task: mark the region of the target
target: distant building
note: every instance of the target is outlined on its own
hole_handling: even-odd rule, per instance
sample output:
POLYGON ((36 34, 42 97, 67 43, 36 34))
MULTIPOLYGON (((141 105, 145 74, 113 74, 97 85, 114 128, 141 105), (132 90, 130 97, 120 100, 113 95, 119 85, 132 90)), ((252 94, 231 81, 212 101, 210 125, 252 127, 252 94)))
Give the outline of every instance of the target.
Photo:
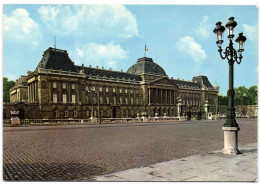
POLYGON ((192 81, 186 81, 178 79, 169 78, 162 67, 155 63, 152 58, 145 57, 141 58, 126 71, 128 72, 107 70, 103 68, 88 66, 76 66, 69 57, 67 51, 53 48, 48 48, 44 53, 42 58, 35 70, 32 72, 29 71, 27 76, 22 76, 10 90, 10 95, 11 103, 4 103, 4 118, 10 118, 10 110, 20 110, 20 118, 33 119, 39 119, 46 118, 51 119, 86 118, 90 118, 92 114, 97 117, 99 108, 101 117, 108 118, 135 117, 144 112, 149 116, 154 117, 156 112, 160 116, 177 116, 177 99, 181 98, 183 106, 203 107, 206 100, 211 105, 217 105, 218 88, 214 88, 206 76, 199 76, 193 77, 192 81))

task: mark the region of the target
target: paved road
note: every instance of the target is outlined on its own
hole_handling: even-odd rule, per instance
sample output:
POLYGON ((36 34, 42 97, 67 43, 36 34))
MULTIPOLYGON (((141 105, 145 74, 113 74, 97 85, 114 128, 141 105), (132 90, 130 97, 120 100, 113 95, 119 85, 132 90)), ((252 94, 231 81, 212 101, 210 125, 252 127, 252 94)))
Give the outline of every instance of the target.
MULTIPOLYGON (((172 160, 196 154, 215 150, 219 150, 223 148, 223 137, 222 126, 225 121, 192 121, 188 122, 147 123, 125 124, 97 125, 45 126, 33 127, 3 127, 3 157, 4 167, 3 174, 4 180, 30 180, 37 181, 41 180, 48 181, 80 180, 81 178, 92 177, 97 175, 106 174, 127 169, 150 165, 159 162, 172 160)), ((238 119, 241 130, 239 132, 239 145, 245 145, 257 142, 257 119, 238 119)))

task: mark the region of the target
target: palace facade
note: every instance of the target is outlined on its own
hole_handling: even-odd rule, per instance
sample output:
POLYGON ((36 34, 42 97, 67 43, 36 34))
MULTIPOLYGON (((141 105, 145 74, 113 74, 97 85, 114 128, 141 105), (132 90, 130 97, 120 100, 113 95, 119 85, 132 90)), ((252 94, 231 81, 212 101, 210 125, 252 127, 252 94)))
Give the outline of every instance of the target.
POLYGON ((213 87, 207 77, 202 75, 193 77, 191 81, 169 78, 162 67, 155 63, 152 58, 144 57, 137 60, 126 72, 120 71, 107 70, 103 68, 82 65, 80 66, 75 65, 69 57, 67 51, 54 48, 49 48, 43 53, 43 57, 34 71, 28 71, 28 76, 22 76, 16 82, 15 86, 10 89, 10 103, 4 103, 4 118, 10 118, 10 110, 19 110, 19 116, 23 119, 66 119, 70 118, 81 119, 91 118, 92 113, 95 117, 99 116, 105 118, 135 117, 145 113, 148 117, 161 116, 177 116, 177 101, 181 101, 183 106, 203 107, 207 103, 210 105, 216 105, 219 87, 213 87))

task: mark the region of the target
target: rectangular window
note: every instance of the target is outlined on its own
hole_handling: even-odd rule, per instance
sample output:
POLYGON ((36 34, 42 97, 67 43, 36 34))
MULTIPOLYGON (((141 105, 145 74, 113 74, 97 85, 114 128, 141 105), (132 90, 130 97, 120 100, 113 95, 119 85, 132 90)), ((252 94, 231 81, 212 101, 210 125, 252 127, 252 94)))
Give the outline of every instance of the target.
POLYGON ((133 105, 133 98, 131 98, 131 105, 133 105))
POLYGON ((53 94, 53 102, 56 103, 57 103, 57 94, 53 94))
POLYGON ((116 91, 115 87, 114 89, 113 87, 113 93, 117 92, 116 91))
POLYGON ((131 88, 131 93, 132 95, 133 91, 131 88))
POLYGON ((113 98, 114 104, 115 106, 116 104, 116 97, 113 98))
POLYGON ((106 88, 106 92, 109 92, 109 88, 107 86, 106 88))
POLYGON ((128 93, 128 89, 125 89, 125 93, 128 93))
POLYGON ((65 94, 63 94, 63 103, 67 103, 67 95, 65 94))
POLYGON ((59 110, 57 108, 55 111, 55 117, 58 118, 59 116, 59 110))
POLYGON ((89 86, 86 86, 86 91, 89 91, 89 86))
POLYGON ((64 111, 64 117, 68 117, 68 110, 66 108, 64 111))
POLYGON ((109 97, 106 97, 106 104, 109 104, 109 97))
POLYGON ((76 103, 76 96, 74 95, 72 95, 72 103, 76 103))
POLYGON ((120 93, 122 93, 122 88, 120 88, 120 93))
POLYGON ((66 83, 62 83, 62 88, 65 89, 66 89, 66 83))
POLYGON ((122 102, 122 97, 120 97, 120 104, 122 104, 123 100, 122 102))
POLYGON ((77 117, 77 110, 75 108, 73 112, 73 117, 77 117))
POLYGON ((100 86, 99 91, 102 92, 102 87, 101 88, 100 86))
POLYGON ((100 104, 103 104, 103 97, 100 97, 100 104))
POLYGON ((89 117, 89 111, 87 109, 86 114, 86 116, 89 117))
POLYGON ((93 100, 93 104, 96 104, 96 97, 94 97, 93 100))
POLYGON ((53 88, 57 88, 57 83, 55 82, 52 83, 53 88))
POLYGON ((86 96, 86 104, 90 103, 89 102, 89 98, 90 97, 86 96))
POLYGON ((71 84, 71 89, 75 89, 75 84, 71 84))
POLYGON ((138 97, 136 100, 136 103, 138 106, 139 102, 138 97))
POLYGON ((126 103, 127 105, 128 103, 128 98, 125 99, 126 103))

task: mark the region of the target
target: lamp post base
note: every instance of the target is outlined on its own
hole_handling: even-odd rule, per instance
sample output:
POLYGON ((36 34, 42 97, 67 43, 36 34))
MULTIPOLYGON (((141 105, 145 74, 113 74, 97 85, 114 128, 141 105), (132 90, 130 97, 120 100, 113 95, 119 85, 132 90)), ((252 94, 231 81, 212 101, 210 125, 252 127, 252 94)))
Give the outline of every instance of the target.
POLYGON ((224 146, 223 153, 226 154, 234 154, 236 155, 241 153, 238 149, 238 131, 241 129, 238 127, 223 127, 222 129, 224 132, 224 146))

